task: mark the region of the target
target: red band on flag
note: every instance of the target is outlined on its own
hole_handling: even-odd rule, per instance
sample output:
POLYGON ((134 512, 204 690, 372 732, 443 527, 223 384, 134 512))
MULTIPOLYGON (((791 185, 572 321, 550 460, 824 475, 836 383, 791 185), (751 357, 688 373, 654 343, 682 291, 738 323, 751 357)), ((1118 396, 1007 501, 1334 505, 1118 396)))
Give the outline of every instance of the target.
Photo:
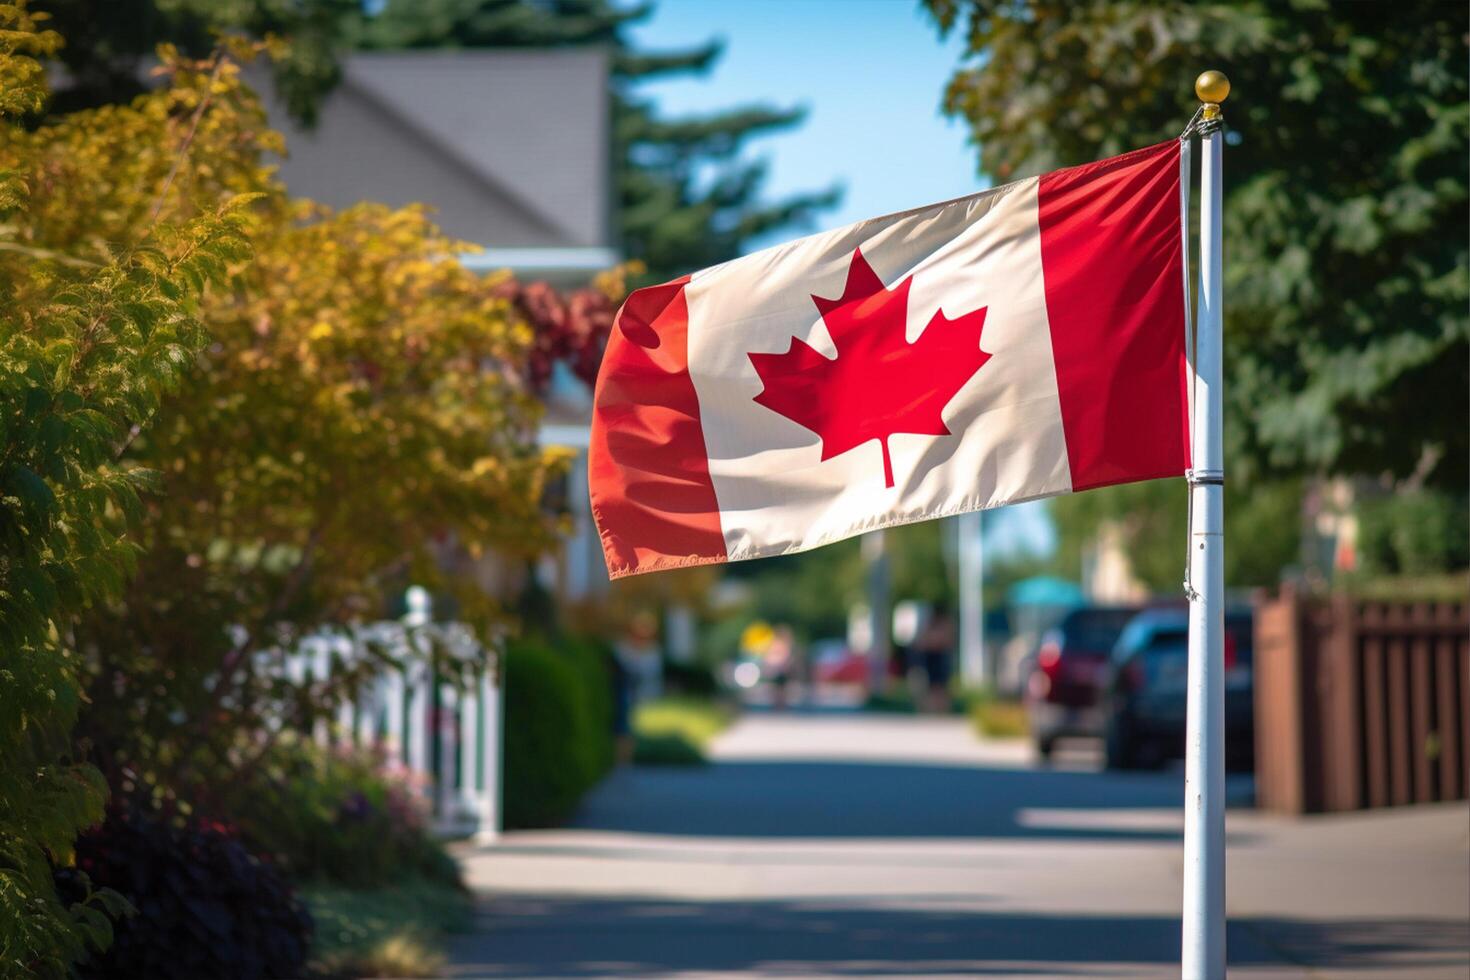
POLYGON ((610 576, 726 560, 726 548, 709 467, 696 393, 688 369, 688 311, 684 290, 688 277, 636 291, 624 303, 612 331, 596 385, 589 454, 591 505, 600 532, 610 576))
POLYGON ((1043 175, 1039 188, 1039 222, 1047 307, 1073 490, 1180 475, 1190 466, 1185 391, 1187 381, 1179 197, 1179 143, 1171 141, 1104 161, 1043 175), (1171 390, 1179 397, 1161 399, 1160 392, 1171 390))

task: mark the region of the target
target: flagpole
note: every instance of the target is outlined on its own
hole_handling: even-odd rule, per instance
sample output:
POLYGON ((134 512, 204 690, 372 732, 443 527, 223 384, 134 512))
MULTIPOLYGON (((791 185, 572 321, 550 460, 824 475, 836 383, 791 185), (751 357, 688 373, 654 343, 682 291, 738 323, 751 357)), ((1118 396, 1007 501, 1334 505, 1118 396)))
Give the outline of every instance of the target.
POLYGON ((1230 84, 1223 74, 1209 70, 1198 77, 1194 88, 1201 101, 1202 180, 1200 233, 1201 253, 1194 374, 1193 468, 1188 475, 1191 499, 1187 711, 1182 942, 1182 977, 1186 980, 1224 980, 1226 964, 1225 935, 1225 872, 1223 586, 1222 321, 1222 124, 1220 104, 1229 94, 1230 84))

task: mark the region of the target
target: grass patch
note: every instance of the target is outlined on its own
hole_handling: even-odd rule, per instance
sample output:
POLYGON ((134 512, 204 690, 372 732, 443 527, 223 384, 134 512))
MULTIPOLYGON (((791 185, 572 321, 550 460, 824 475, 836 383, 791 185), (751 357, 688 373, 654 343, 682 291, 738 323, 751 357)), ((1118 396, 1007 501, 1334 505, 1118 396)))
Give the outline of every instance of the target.
POLYGON ((694 766, 703 765, 708 762, 703 749, 680 734, 643 735, 639 734, 635 736, 633 760, 634 764, 646 766, 694 766))
MULTIPOLYGON (((914 694, 906 685, 869 695, 863 706, 865 711, 883 714, 921 714, 920 705, 914 700, 914 694)), ((948 713, 954 715, 963 715, 968 713, 968 694, 958 692, 950 699, 948 713)))
POLYGON ((864 705, 864 710, 877 713, 896 714, 915 714, 917 709, 912 696, 906 687, 892 690, 870 693, 864 705))
POLYGON ((713 701, 689 698, 665 698, 639 705, 632 722, 635 736, 634 763, 644 765, 699 765, 705 762, 705 750, 712 739, 729 725, 733 717, 730 708, 713 701))
POLYGON ((394 977, 417 978, 442 976, 445 964, 440 941, 444 933, 468 931, 473 921, 472 897, 465 891, 445 884, 410 878, 392 888, 361 890, 328 885, 308 885, 299 890, 317 925, 311 965, 315 976, 331 977, 394 977))
POLYGON ((1026 736, 1030 730, 1024 704, 1017 699, 1001 698, 988 691, 982 691, 968 697, 970 717, 975 728, 983 736, 995 738, 1010 738, 1026 736))

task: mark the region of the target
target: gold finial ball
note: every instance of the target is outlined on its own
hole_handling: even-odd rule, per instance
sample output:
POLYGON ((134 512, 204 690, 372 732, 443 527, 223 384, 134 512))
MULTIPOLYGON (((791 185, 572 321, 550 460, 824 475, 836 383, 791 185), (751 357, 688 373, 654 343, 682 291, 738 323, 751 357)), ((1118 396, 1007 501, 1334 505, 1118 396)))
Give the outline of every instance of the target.
POLYGON ((1225 101, 1231 90, 1231 85, 1227 77, 1221 72, 1214 70, 1208 70, 1199 75, 1195 83, 1195 91, 1201 102, 1218 104, 1225 101))

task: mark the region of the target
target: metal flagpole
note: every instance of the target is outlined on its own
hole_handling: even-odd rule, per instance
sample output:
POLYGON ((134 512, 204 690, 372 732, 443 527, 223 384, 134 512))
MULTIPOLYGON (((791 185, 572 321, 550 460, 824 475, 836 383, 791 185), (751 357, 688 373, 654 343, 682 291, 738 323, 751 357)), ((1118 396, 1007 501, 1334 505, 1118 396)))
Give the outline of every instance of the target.
POLYGON ((1197 129, 1202 140, 1201 255, 1194 373, 1193 468, 1188 475, 1190 488, 1189 641, 1186 750, 1182 946, 1183 980, 1224 980, 1226 970, 1223 629, 1223 552, 1222 353, 1222 125, 1220 105, 1231 89, 1224 74, 1208 70, 1195 81, 1196 93, 1203 104, 1197 129))

